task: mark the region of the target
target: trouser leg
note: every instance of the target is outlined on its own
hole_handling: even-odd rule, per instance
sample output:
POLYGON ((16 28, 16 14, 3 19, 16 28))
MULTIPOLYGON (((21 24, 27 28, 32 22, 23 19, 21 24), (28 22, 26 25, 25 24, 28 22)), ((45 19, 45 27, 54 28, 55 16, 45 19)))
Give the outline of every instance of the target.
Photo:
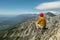
POLYGON ((39 28, 43 28, 41 25, 37 24, 36 23, 36 28, 39 29, 39 28))
POLYGON ((39 26, 40 25, 36 24, 36 28, 38 31, 39 27, 39 26))

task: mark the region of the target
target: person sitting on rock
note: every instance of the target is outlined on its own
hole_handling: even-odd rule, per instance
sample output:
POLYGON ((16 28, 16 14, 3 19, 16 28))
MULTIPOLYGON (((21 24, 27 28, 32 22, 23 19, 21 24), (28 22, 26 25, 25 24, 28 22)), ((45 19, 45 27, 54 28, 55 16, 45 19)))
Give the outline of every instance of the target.
POLYGON ((36 29, 39 30, 39 28, 45 28, 46 26, 46 21, 44 17, 44 13, 41 12, 39 15, 40 17, 35 23, 36 25, 36 29))

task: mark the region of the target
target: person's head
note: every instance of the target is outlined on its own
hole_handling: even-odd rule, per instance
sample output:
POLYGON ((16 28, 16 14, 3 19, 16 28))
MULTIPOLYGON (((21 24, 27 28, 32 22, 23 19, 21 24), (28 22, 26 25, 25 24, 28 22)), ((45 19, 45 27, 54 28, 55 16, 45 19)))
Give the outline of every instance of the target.
POLYGON ((44 17, 44 13, 41 12, 39 15, 40 17, 44 17))

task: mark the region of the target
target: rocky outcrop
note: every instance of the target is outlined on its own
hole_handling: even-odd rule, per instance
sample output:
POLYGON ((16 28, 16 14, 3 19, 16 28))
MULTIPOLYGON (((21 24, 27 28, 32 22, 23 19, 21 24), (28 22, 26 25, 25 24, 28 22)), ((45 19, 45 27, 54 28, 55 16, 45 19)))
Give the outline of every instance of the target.
POLYGON ((52 17, 49 17, 51 16, 46 17, 47 24, 46 28, 47 26, 48 29, 43 31, 43 30, 42 29, 38 30, 40 31, 36 30, 36 27, 34 21, 37 20, 38 16, 37 18, 33 18, 24 22, 20 24, 20 23, 14 26, 13 28, 3 31, 4 32, 0 34, 0 39, 3 40, 60 40, 60 15, 52 17), (42 34, 42 31, 44 32, 42 34))

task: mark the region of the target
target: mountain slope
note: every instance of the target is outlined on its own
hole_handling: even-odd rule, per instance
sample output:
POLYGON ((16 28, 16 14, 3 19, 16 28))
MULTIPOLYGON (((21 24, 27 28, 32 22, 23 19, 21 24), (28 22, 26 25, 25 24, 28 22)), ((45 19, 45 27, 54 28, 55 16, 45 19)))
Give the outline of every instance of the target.
POLYGON ((55 40, 60 38, 60 34, 59 36, 60 32, 59 34, 60 26, 60 20, 59 22, 60 18, 60 15, 52 17, 48 20, 46 16, 47 26, 45 26, 49 29, 44 32, 43 31, 43 35, 41 32, 41 28, 40 31, 37 31, 36 29, 36 25, 35 27, 34 21, 37 20, 38 17, 30 19, 20 24, 16 25, 14 25, 16 26, 12 28, 7 30, 3 31, 3 34, 1 31, 0 35, 1 33, 0 38, 2 40, 55 40))

